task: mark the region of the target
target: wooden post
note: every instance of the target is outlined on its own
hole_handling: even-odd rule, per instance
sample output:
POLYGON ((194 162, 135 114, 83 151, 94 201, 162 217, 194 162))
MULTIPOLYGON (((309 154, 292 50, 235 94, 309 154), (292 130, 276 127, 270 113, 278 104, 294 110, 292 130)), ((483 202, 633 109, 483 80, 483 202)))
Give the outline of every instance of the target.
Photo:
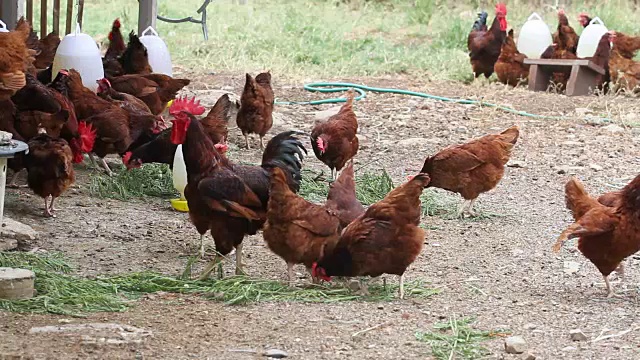
POLYGON ((52 32, 59 36, 60 34, 60 0, 54 0, 53 11, 53 24, 52 32))
POLYGON ((77 16, 78 22, 81 28, 82 28, 83 20, 83 14, 84 4, 84 0, 78 0, 78 5, 77 16))
POLYGON ((47 16, 48 12, 47 5, 47 0, 41 0, 41 5, 40 12, 41 10, 40 23, 40 39, 44 38, 47 34, 47 16))
POLYGON ((16 25, 19 18, 24 15, 25 11, 24 0, 0 0, 1 7, 2 19, 6 24, 8 29, 14 29, 16 25))
POLYGON ((157 0, 139 0, 139 6, 138 29, 138 36, 141 36, 143 31, 148 27, 151 26, 155 29, 156 28, 157 12, 157 0))
POLYGON ((33 0, 27 0, 26 7, 26 18, 30 25, 33 27, 33 0))
POLYGON ((67 2, 66 19, 66 28, 65 35, 71 33, 72 25, 75 30, 75 24, 72 18, 74 2, 70 0, 67 2))

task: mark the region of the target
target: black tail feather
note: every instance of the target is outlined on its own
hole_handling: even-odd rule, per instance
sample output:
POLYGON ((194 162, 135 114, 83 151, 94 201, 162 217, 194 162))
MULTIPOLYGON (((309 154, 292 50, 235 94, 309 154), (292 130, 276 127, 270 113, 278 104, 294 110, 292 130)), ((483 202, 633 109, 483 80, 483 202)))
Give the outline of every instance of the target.
POLYGON ((280 168, 289 176, 291 189, 296 192, 299 190, 301 179, 302 159, 308 154, 307 150, 301 142, 296 136, 301 135, 306 135, 305 133, 294 131, 286 131, 277 135, 269 141, 264 151, 261 166, 266 169, 276 167, 280 168))

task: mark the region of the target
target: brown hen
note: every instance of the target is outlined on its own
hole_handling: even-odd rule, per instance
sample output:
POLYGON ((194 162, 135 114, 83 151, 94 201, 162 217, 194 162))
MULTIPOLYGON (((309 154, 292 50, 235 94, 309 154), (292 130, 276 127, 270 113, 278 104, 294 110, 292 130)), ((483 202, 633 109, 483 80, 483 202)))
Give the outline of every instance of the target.
POLYGON ((324 256, 324 254, 332 251, 339 238, 340 222, 339 218, 325 207, 311 203, 292 191, 289 186, 286 174, 279 168, 272 169, 266 220, 263 231, 263 237, 269 249, 286 261, 289 285, 293 287, 294 279, 293 268, 295 264, 303 263, 311 271, 312 265, 324 256))
MULTIPOLYGON (((370 206, 364 213, 345 228, 338 242, 332 252, 326 252, 324 257, 312 266, 312 276, 329 281, 331 276, 367 276, 376 277, 386 273, 400 275, 400 298, 404 298, 404 274, 408 266, 413 263, 421 251, 425 237, 425 231, 419 227, 421 212, 420 195, 429 182, 428 174, 420 173, 407 182, 393 190, 382 200, 370 206)), ((367 292, 365 287, 362 291, 367 292)))
POLYGON ((260 148, 264 149, 263 139, 266 133, 271 129, 273 122, 272 116, 274 104, 274 93, 271 86, 271 76, 270 72, 258 74, 254 79, 247 72, 245 85, 241 97, 241 104, 236 119, 237 124, 245 138, 246 148, 250 149, 248 134, 258 134, 260 139, 260 148))
POLYGON ((341 228, 345 228, 354 220, 365 212, 365 208, 357 199, 356 194, 353 164, 352 160, 343 170, 335 182, 331 182, 325 207, 337 215, 340 221, 341 228))
POLYGON ((519 136, 519 131, 516 125, 498 134, 487 135, 463 144, 450 146, 442 150, 433 156, 427 158, 421 171, 430 175, 431 181, 428 187, 435 187, 454 192, 460 193, 465 200, 457 213, 459 217, 466 211, 472 216, 477 215, 472 208, 478 195, 492 189, 498 184, 504 173, 504 166, 510 160, 511 151, 519 136))
POLYGON ((526 56, 518 51, 515 42, 513 28, 508 33, 506 39, 502 46, 500 55, 494 67, 496 74, 500 82, 513 86, 516 86, 527 81, 529 72, 529 65, 524 64, 524 60, 526 56))
POLYGON ((558 252, 567 239, 578 238, 578 250, 596 266, 603 276, 609 297, 616 296, 608 279, 609 274, 614 271, 618 272, 624 281, 624 268, 622 260, 640 250, 640 174, 626 186, 621 190, 618 203, 613 206, 605 206, 588 195, 583 186, 577 179, 573 178, 569 180, 565 187, 565 196, 567 208, 572 212, 575 222, 562 232, 553 248, 554 252, 558 252))
POLYGON ((44 133, 32 138, 29 142, 29 152, 25 158, 25 163, 28 173, 28 186, 38 195, 44 199, 45 205, 44 215, 48 217, 55 217, 53 212, 57 210, 54 206, 54 201, 75 182, 75 173, 73 167, 73 153, 67 142, 64 139, 54 138, 44 133))
POLYGON ((354 89, 350 89, 347 95, 347 100, 338 113, 330 117, 325 121, 318 124, 314 127, 311 133, 311 144, 317 158, 328 166, 331 170, 332 180, 336 178, 336 173, 342 169, 346 163, 356 155, 359 147, 359 141, 357 136, 358 124, 355 113, 353 110, 353 104, 355 93, 354 89))

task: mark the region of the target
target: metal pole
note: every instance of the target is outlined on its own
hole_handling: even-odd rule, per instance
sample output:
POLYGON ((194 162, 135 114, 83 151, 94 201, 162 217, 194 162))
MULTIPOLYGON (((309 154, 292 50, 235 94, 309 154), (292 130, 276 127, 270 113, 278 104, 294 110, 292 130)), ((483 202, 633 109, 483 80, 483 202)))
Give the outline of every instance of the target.
POLYGON ((0 3, 3 20, 7 26, 8 29, 13 30, 15 27, 19 18, 25 15, 25 5, 24 0, 1 0, 0 3))
POLYGON ((0 160, 0 227, 2 226, 3 222, 4 201, 5 195, 6 174, 7 172, 7 158, 1 157, 0 160))
POLYGON ((138 28, 138 36, 142 36, 143 31, 150 26, 156 29, 157 9, 157 0, 139 0, 139 5, 138 28))

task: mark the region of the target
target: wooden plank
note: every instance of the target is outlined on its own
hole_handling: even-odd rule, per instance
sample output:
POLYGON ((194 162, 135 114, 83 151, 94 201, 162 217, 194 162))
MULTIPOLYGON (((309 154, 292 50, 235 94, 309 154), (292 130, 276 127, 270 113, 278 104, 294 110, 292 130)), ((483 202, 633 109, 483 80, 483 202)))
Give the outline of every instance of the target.
POLYGON ((60 0, 54 0, 53 11, 53 27, 52 31, 57 35, 61 34, 60 33, 60 9, 61 3, 60 5, 60 0))
POLYGON ((66 24, 65 35, 71 33, 71 31, 73 23, 72 14, 73 16, 73 4, 74 4, 72 0, 68 0, 67 4, 66 15, 66 24))
POLYGON ((568 60, 562 59, 525 59, 523 64, 536 65, 540 65, 546 69, 556 71, 566 71, 567 73, 571 70, 569 69, 558 70, 562 67, 572 67, 575 65, 588 67, 590 69, 598 73, 603 74, 605 73, 605 70, 591 61, 587 59, 568 60))
POLYGON ((33 0, 27 0, 26 5, 26 18, 29 23, 33 26, 33 0))
POLYGON ((151 26, 155 29, 156 28, 157 14, 157 0, 139 0, 139 5, 138 28, 138 36, 141 36, 143 31, 148 27, 151 26))
POLYGON ((78 23, 82 29, 83 19, 84 1, 85 0, 78 0, 78 15, 77 13, 78 23))
POLYGON ((40 17, 40 39, 44 38, 47 34, 47 13, 48 15, 47 6, 47 0, 41 0, 40 17))
POLYGON ((0 6, 2 15, 2 19, 10 30, 14 29, 16 25, 19 18, 25 15, 25 7, 24 0, 0 0, 0 6))

